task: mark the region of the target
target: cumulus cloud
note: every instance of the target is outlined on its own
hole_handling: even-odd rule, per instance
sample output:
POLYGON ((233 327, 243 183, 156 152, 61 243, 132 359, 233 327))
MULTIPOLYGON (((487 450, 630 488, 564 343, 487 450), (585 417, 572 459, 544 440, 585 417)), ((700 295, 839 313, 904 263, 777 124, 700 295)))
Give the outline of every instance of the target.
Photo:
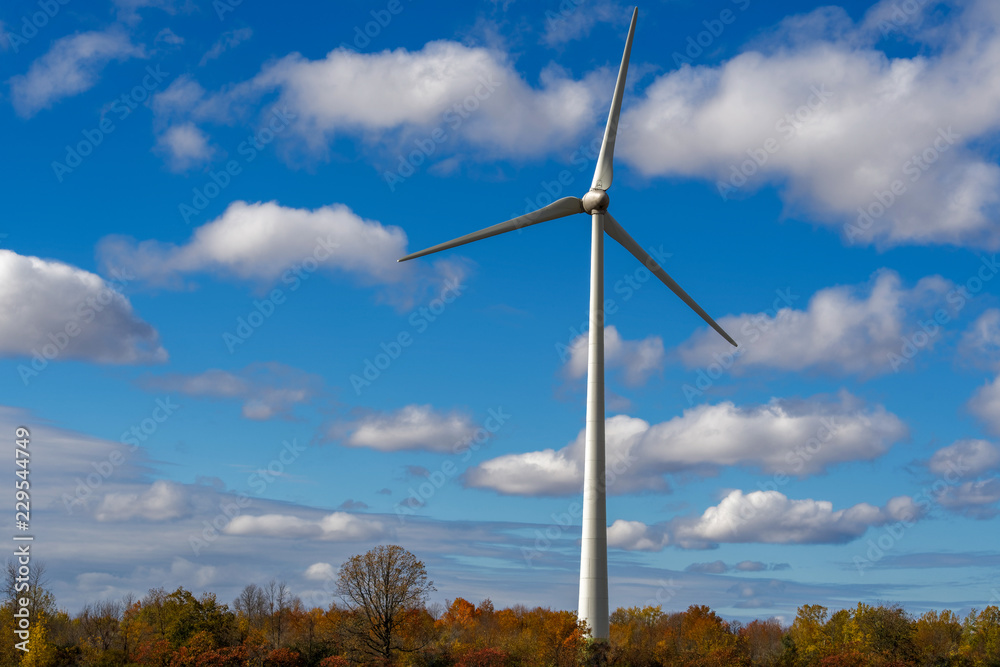
POLYGON ((1000 369, 1000 309, 992 308, 982 313, 963 334, 959 347, 959 353, 963 360, 974 366, 996 369, 1000 369))
MULTIPOLYGON (((732 355, 731 372, 738 374, 754 367, 794 371, 811 370, 834 374, 858 374, 867 376, 891 371, 907 362, 903 349, 905 339, 918 334, 926 336, 919 326, 919 320, 945 304, 946 296, 954 284, 938 276, 924 277, 912 288, 903 288, 899 275, 891 270, 877 272, 869 284, 864 286, 836 286, 820 290, 813 295, 803 311, 781 306, 770 312, 721 317, 718 323, 732 334, 740 346, 733 350, 712 331, 706 328, 696 333, 680 346, 679 353, 684 364, 690 367, 708 367, 732 355)), ((922 349, 932 348, 935 340, 932 336, 922 349)), ((783 302, 794 301, 793 294, 783 302)))
MULTIPOLYGON (((882 37, 875 24, 854 24, 842 8, 821 8, 804 17, 792 17, 750 49, 716 66, 683 65, 653 81, 641 99, 623 109, 623 121, 634 129, 619 136, 616 154, 645 175, 702 177, 713 180, 728 198, 773 182, 782 185, 781 195, 790 207, 806 211, 813 220, 843 229, 847 240, 891 245, 944 243, 996 247, 1000 239, 995 223, 1000 185, 1000 169, 980 141, 991 140, 1000 124, 995 110, 1000 102, 1000 86, 995 84, 1000 43, 996 27, 1000 21, 1000 7, 988 0, 973 0, 951 10, 943 26, 915 22, 906 36, 923 47, 913 57, 889 57, 874 46, 882 37), (860 208, 871 216, 859 224, 860 208)), ((884 0, 872 12, 887 12, 897 3, 884 0)), ((919 10, 926 13, 936 6, 929 2, 919 10)))
POLYGON ((18 315, 5 318, 0 325, 0 354, 7 356, 37 356, 49 359, 77 359, 101 363, 157 363, 166 361, 167 355, 154 328, 136 315, 129 300, 115 289, 117 282, 109 283, 99 276, 61 262, 20 255, 0 248, 0 305, 5 313, 18 315))
POLYGON ((608 547, 632 551, 659 551, 669 543, 669 537, 658 527, 650 526, 638 521, 630 521, 619 519, 614 522, 607 530, 608 547))
POLYGON ((374 147, 413 147, 412 140, 428 140, 435 128, 489 154, 500 156, 542 155, 554 147, 571 145, 583 129, 592 127, 598 115, 595 110, 606 105, 607 87, 594 85, 597 80, 607 84, 608 74, 601 70, 577 82, 556 66, 543 69, 537 89, 524 81, 502 53, 482 47, 472 47, 449 41, 434 41, 415 52, 402 49, 363 54, 340 48, 315 61, 295 53, 265 65, 253 79, 229 86, 217 93, 208 93, 189 79, 177 84, 184 87, 184 94, 169 90, 153 102, 159 119, 181 119, 199 123, 231 122, 253 114, 261 97, 277 93, 277 104, 297 115, 288 134, 298 137, 309 151, 322 153, 334 136, 351 135, 360 137, 374 147))
POLYGON ((947 510, 975 519, 990 519, 1000 514, 1000 510, 997 506, 1000 501, 1000 478, 995 476, 982 480, 964 482, 958 485, 945 487, 936 496, 936 500, 947 510))
POLYGON ((1000 467, 1000 447, 984 440, 972 439, 959 441, 949 446, 940 449, 933 455, 928 463, 928 468, 930 472, 938 476, 953 475, 963 479, 975 478, 1000 467))
POLYGON ((332 564, 325 562, 318 562, 309 566, 306 570, 304 575, 306 579, 313 581, 325 581, 335 579, 336 575, 336 571, 332 564))
POLYGON ((969 402, 969 410, 987 425, 987 429, 996 434, 1000 434, 1000 376, 976 390, 969 402))
MULTIPOLYGON (((774 399, 765 405, 739 407, 730 402, 697 406, 666 422, 652 425, 642 419, 619 415, 606 420, 608 492, 613 494, 668 490, 665 475, 684 472, 702 475, 715 475, 722 466, 740 466, 771 474, 804 477, 825 472, 828 468, 849 461, 871 461, 885 454, 891 445, 907 436, 907 428, 898 418, 880 406, 872 408, 845 392, 835 399, 821 396, 805 400, 774 399)), ((582 485, 585 430, 580 432, 575 441, 563 448, 504 455, 484 462, 466 472, 465 482, 468 486, 492 489, 501 493, 520 495, 564 495, 578 492, 582 485)))
POLYGON ((755 491, 745 494, 740 490, 733 490, 717 505, 706 509, 700 517, 675 519, 665 527, 674 543, 685 548, 713 548, 721 543, 832 544, 848 542, 861 536, 871 527, 904 520, 912 521, 923 516, 923 511, 911 498, 904 496, 893 499, 882 509, 864 502, 845 509, 834 510, 831 502, 808 499, 791 499, 777 491, 755 491))
POLYGON ((146 490, 140 493, 129 493, 115 492, 106 494, 97 508, 94 515, 97 520, 102 522, 125 521, 139 518, 151 521, 165 521, 190 515, 191 509, 183 485, 165 480, 157 480, 146 490))
MULTIPOLYGON (((718 505, 707 508, 700 517, 682 517, 652 525, 636 521, 617 520, 608 530, 610 546, 613 528, 616 540, 614 546, 630 550, 658 551, 671 544, 686 549, 708 549, 717 547, 721 543, 836 544, 849 542, 863 535, 869 528, 902 521, 915 521, 926 515, 926 508, 920 506, 909 496, 894 497, 881 508, 865 503, 860 503, 846 509, 834 510, 832 502, 812 499, 791 499, 777 491, 753 491, 749 493, 733 489, 718 505)), ((686 571, 719 574, 732 570, 744 572, 787 569, 788 564, 778 563, 769 565, 755 561, 743 561, 731 566, 720 560, 689 565, 686 571)))
POLYGON ((168 127, 157 139, 157 150, 165 154, 169 157, 170 168, 175 171, 182 171, 208 162, 216 151, 209 144, 207 135, 191 122, 168 127))
POLYGON ((995 473, 1000 467, 1000 447, 993 443, 979 439, 965 439, 936 451, 927 464, 928 470, 949 484, 940 487, 935 483, 933 499, 950 512, 977 519, 989 519, 1000 513, 997 505, 1000 500, 1000 480, 995 473))
POLYGON ((143 378, 139 383, 145 388, 177 392, 192 396, 242 400, 242 417, 253 420, 266 420, 274 418, 292 418, 295 406, 308 402, 318 394, 323 380, 319 377, 279 363, 255 363, 236 373, 213 368, 196 375, 173 374, 143 378))
POLYGON ((429 405, 410 405, 394 412, 372 414, 352 422, 335 425, 329 434, 349 447, 365 447, 382 451, 424 450, 442 453, 453 453, 456 447, 468 442, 480 427, 468 415, 457 412, 444 413, 436 411, 429 405))
POLYGON ((132 44, 126 32, 117 26, 104 31, 93 31, 75 34, 56 40, 48 52, 33 62, 25 74, 12 77, 9 81, 13 106, 20 116, 27 118, 52 105, 59 100, 88 90, 96 84, 104 67, 113 60, 123 61, 135 57, 144 57, 143 48, 132 44))
MULTIPOLYGON (((634 341, 623 339, 614 325, 605 327, 605 370, 617 369, 621 371, 625 383, 630 386, 638 386, 644 384, 653 373, 662 370, 665 358, 664 348, 662 338, 658 336, 650 336, 642 340, 634 341)), ((569 346, 564 372, 573 379, 585 377, 587 373, 589 333, 584 332, 573 339, 569 346)))
POLYGON ((215 220, 197 228, 187 244, 179 245, 151 240, 140 242, 121 236, 107 236, 98 244, 98 254, 104 265, 127 267, 141 280, 160 286, 180 286, 185 275, 212 273, 250 281, 267 286, 279 281, 291 290, 317 270, 345 273, 366 284, 394 285, 411 297, 414 290, 427 290, 431 284, 439 284, 442 278, 457 285, 464 275, 463 264, 453 260, 440 260, 432 265, 395 261, 406 254, 407 236, 402 229, 359 217, 345 205, 337 204, 310 210, 283 207, 275 202, 255 203, 235 201, 215 220))
POLYGON ((232 519, 222 531, 229 535, 273 537, 288 539, 312 539, 336 541, 362 541, 382 537, 386 532, 385 526, 379 521, 363 518, 344 512, 334 512, 317 520, 301 518, 293 515, 269 514, 256 516, 242 515, 232 519))

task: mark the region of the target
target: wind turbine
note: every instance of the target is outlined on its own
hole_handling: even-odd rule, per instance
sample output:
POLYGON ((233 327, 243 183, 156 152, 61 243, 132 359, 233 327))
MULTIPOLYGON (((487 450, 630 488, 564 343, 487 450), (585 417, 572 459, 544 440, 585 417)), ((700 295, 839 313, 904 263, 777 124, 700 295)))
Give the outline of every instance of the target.
POLYGON ((614 147, 629 58, 638 12, 637 7, 633 13, 600 152, 590 190, 581 198, 565 197, 535 211, 406 256, 398 260, 402 262, 536 224, 580 213, 589 213, 592 218, 592 236, 587 401, 585 448, 584 493, 578 616, 586 621, 594 639, 608 639, 609 630, 605 464, 604 318, 603 250, 605 232, 627 250, 733 346, 737 344, 653 259, 624 229, 608 211, 609 197, 606 191, 612 184, 614 147))

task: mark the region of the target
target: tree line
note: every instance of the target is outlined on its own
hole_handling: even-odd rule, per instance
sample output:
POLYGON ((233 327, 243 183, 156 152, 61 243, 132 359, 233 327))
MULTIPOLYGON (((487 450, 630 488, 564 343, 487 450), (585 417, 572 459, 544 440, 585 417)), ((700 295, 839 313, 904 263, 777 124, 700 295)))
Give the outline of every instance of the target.
POLYGON ((421 560, 397 545, 377 547, 344 563, 337 576, 337 598, 327 608, 308 607, 282 583, 248 584, 231 604, 220 603, 211 591, 197 595, 181 587, 169 592, 157 587, 139 599, 132 595, 89 603, 75 616, 57 608, 54 597, 45 590, 44 568, 32 572, 30 652, 16 650, 13 577, 9 565, 6 599, 0 610, 0 667, 346 667, 350 665, 387 665, 488 667, 597 665, 646 666, 888 667, 923 666, 1000 667, 1000 608, 991 605, 961 617, 950 611, 929 611, 915 618, 897 604, 859 605, 831 613, 821 605, 803 605, 788 627, 773 618, 745 623, 724 619, 706 606, 693 605, 682 611, 667 611, 658 606, 618 608, 610 616, 610 639, 606 642, 590 641, 585 624, 571 611, 516 605, 497 610, 488 598, 476 604, 459 597, 445 605, 427 605, 428 594, 435 589, 421 560))

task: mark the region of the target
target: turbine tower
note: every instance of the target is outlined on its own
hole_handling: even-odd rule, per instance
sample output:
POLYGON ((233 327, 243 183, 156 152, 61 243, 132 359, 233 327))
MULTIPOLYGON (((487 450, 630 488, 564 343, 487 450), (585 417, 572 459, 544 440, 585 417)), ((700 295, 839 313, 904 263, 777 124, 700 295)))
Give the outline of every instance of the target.
POLYGON ((637 7, 633 13, 601 148, 590 190, 581 198, 565 197, 535 211, 406 256, 397 261, 405 261, 532 225, 580 213, 591 214, 592 231, 587 398, 585 450, 584 492, 578 616, 586 621, 594 639, 608 639, 609 630, 605 464, 604 320, 603 315, 604 288, 603 259, 605 232, 626 249, 732 345, 737 344, 639 245, 608 212, 609 197, 606 191, 612 184, 614 147, 629 58, 637 17, 637 7))

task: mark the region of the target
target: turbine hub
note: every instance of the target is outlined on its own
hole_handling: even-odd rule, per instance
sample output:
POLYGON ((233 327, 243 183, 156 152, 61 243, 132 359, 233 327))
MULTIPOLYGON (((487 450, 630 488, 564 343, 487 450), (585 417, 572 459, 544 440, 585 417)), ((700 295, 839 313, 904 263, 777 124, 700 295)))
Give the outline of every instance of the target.
POLYGON ((590 214, 606 211, 609 204, 609 197, 605 190, 597 189, 591 189, 582 197, 582 204, 585 211, 590 214))

